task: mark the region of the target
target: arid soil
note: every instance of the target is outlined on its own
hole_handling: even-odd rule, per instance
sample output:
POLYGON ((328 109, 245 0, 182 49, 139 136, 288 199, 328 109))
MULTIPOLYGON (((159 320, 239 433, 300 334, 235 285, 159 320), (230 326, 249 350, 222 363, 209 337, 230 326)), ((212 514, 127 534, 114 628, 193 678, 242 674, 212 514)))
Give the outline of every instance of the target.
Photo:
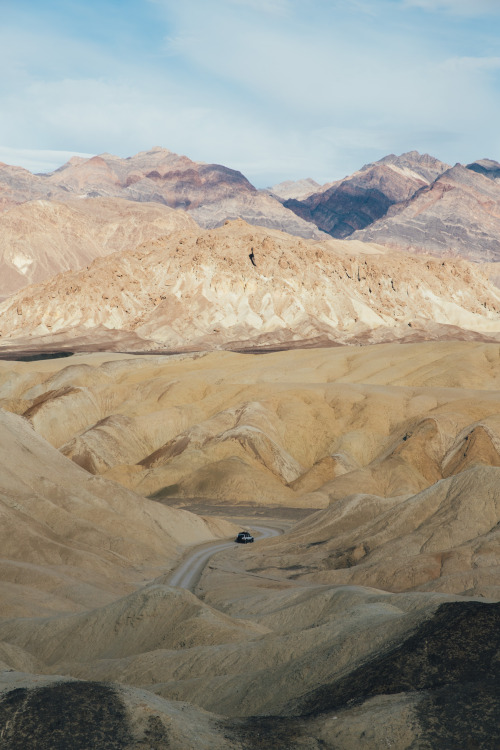
POLYGON ((499 344, 456 341, 287 351, 260 355, 217 352, 166 357, 100 353, 28 362, 0 361, 1 538, 0 591, 0 733, 5 750, 24 747, 31 737, 38 747, 195 748, 346 748, 495 748, 499 732, 498 711, 500 465, 499 344), (249 509, 285 520, 283 536, 228 548, 212 557, 193 593, 169 585, 171 568, 189 546, 234 537, 249 509), (179 506, 223 512, 234 521, 195 515, 179 506))

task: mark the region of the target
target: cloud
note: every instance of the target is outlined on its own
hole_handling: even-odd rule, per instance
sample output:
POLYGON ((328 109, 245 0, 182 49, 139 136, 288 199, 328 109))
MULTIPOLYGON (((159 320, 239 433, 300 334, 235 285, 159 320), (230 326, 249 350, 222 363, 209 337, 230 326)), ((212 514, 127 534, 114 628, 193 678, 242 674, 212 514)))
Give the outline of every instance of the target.
POLYGON ((492 14, 500 14, 500 5, 498 0, 404 0, 404 6, 409 7, 415 7, 430 11, 445 11, 456 14, 466 16, 478 16, 492 14))
POLYGON ((54 170, 66 162, 73 156, 80 156, 85 158, 89 158, 95 154, 42 149, 33 149, 11 148, 0 146, 0 160, 5 163, 22 167, 34 173, 46 173, 54 170))
POLYGON ((291 8, 289 0, 228 0, 231 4, 262 13, 281 16, 287 14, 291 8))
MULTIPOLYGON (((416 4, 434 10, 438 4, 420 0, 381 0, 375 4, 360 0, 312 0, 308 5, 291 0, 148 0, 147 7, 155 15, 155 30, 129 48, 113 39, 82 36, 75 39, 59 29, 27 30, 22 23, 0 30, 0 62, 10 72, 0 80, 0 142, 24 159, 44 160, 44 152, 65 152, 96 153, 108 151, 125 156, 158 144, 197 160, 221 163, 239 169, 261 186, 306 175, 326 183, 388 153, 416 149, 430 152, 449 162, 474 160, 478 142, 482 151, 497 159, 500 144, 495 125, 500 116, 500 101, 495 74, 500 62, 493 52, 496 32, 490 19, 474 21, 482 33, 472 32, 468 21, 416 13, 416 4)), ((463 3, 440 0, 441 10, 461 7, 463 3)))
POLYGON ((500 70, 500 57, 453 57, 443 63, 442 68, 449 71, 456 73, 500 70))

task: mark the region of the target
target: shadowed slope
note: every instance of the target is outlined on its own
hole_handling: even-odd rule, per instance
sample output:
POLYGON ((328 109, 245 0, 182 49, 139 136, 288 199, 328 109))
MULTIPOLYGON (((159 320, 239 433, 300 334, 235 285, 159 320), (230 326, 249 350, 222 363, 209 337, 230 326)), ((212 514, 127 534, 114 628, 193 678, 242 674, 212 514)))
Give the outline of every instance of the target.
MULTIPOLYGON (((38 435, 26 420, 0 409, 0 461, 3 467, 0 479, 0 500, 2 560, 0 564, 0 586, 2 590, 2 615, 13 614, 25 615, 56 610, 75 610, 96 603, 103 603, 132 589, 148 575, 171 566, 181 544, 203 542, 217 535, 217 522, 213 524, 214 533, 204 520, 185 512, 172 510, 146 500, 123 488, 100 477, 93 477, 63 456, 38 435)), ((226 533, 232 533, 232 526, 228 524, 226 533)))

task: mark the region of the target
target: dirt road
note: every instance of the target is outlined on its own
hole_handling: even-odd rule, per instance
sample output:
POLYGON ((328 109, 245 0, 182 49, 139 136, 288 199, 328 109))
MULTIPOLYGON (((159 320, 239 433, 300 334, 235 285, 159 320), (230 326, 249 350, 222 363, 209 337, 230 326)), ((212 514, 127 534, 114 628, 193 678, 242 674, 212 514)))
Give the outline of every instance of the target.
MULTIPOLYGON (((188 589, 193 591, 202 573, 204 568, 212 556, 218 552, 233 547, 236 553, 240 545, 232 541, 210 543, 200 546, 189 552, 179 565, 172 573, 169 580, 169 585, 188 589)), ((247 528, 255 537, 256 541, 265 538, 276 536, 283 532, 283 527, 280 523, 264 525, 260 521, 259 525, 251 525, 247 528)))

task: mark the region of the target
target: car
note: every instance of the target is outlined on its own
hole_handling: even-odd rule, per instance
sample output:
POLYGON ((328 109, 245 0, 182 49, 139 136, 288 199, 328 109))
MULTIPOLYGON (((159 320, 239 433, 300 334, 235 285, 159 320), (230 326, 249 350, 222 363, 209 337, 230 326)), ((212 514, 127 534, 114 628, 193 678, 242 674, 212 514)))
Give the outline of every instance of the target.
POLYGON ((248 531, 239 532, 235 540, 236 543, 240 543, 244 544, 254 542, 254 538, 248 531))

